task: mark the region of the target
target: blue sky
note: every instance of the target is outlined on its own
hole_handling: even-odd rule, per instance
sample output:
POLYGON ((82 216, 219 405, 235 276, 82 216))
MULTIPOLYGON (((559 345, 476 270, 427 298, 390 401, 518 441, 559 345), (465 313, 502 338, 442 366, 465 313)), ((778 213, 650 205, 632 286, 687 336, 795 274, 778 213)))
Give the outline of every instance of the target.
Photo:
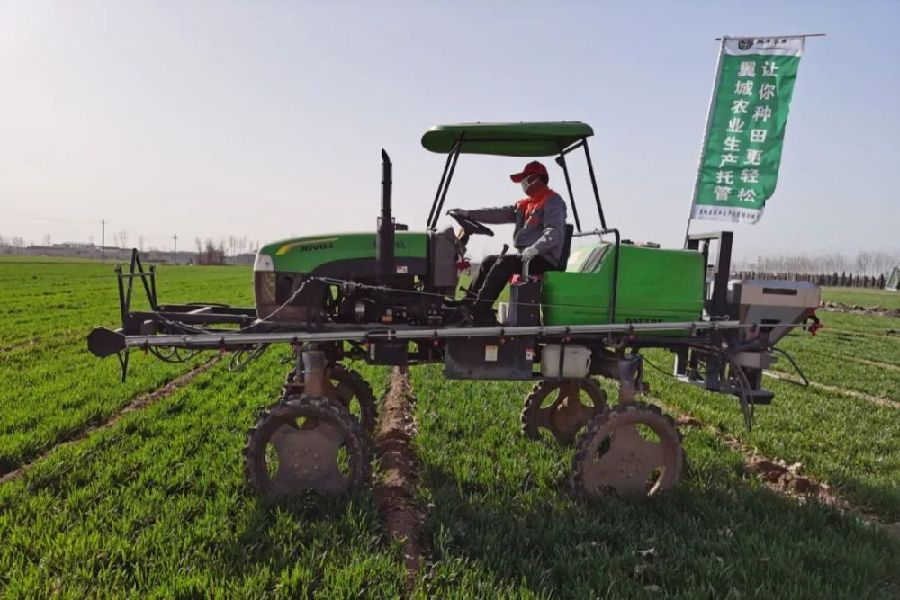
MULTIPOLYGON (((800 69, 788 125, 779 186, 758 226, 736 226, 737 255, 899 249, 900 207, 900 2, 433 2, 0 2, 0 235, 22 235, 37 242, 47 233, 53 241, 100 239, 100 218, 109 221, 108 231, 128 230, 130 239, 170 248, 172 233, 188 244, 195 237, 245 235, 260 242, 294 235, 374 228, 379 199, 380 147, 389 150, 395 163, 395 215, 413 228, 423 228, 443 159, 420 148, 421 133, 436 122, 583 119, 596 129, 592 147, 607 219, 628 237, 679 246, 684 231, 720 34, 749 35, 825 32, 827 37, 809 39, 800 69)), ((474 207, 510 203, 522 194, 505 176, 521 167, 519 159, 463 156, 446 206, 474 207)), ((580 168, 574 177, 584 225, 594 226, 587 180, 580 168)), ((721 227, 710 220, 693 224, 694 232, 721 227)))

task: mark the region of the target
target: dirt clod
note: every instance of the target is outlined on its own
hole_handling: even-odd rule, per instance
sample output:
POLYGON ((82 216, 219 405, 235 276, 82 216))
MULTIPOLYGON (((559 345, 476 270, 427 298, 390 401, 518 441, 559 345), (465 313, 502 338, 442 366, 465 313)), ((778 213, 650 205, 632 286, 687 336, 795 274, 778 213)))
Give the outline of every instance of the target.
POLYGON ((772 460, 757 456, 752 456, 745 462, 744 471, 756 475, 766 482, 770 489, 804 498, 815 498, 826 505, 837 506, 843 504, 832 492, 830 486, 799 474, 801 464, 790 465, 781 460, 772 460))
POLYGON ((667 412, 679 415, 675 421, 679 426, 703 429, 722 440, 723 444, 730 449, 740 453, 743 457, 742 473, 759 478, 768 489, 780 495, 792 498, 800 502, 815 500, 840 512, 854 514, 863 521, 886 532, 893 537, 900 537, 900 523, 886 524, 879 516, 852 504, 833 490, 831 486, 801 473, 803 465, 799 462, 789 463, 782 459, 766 457, 739 439, 723 430, 698 420, 689 413, 682 413, 654 397, 653 401, 667 412))
MULTIPOLYGON (((835 393, 869 402, 875 405, 887 408, 900 409, 900 402, 891 399, 873 396, 859 391, 820 383, 812 381, 808 383, 810 387, 831 393, 835 393)), ((786 381, 797 384, 802 384, 802 379, 794 375, 778 371, 766 370, 764 374, 775 379, 786 381)))
POLYGON ((703 427, 703 423, 690 414, 682 414, 677 417, 675 421, 678 427, 684 427, 699 428, 703 427))
POLYGON ((413 448, 412 442, 417 432, 412 413, 415 400, 409 381, 407 369, 395 368, 391 376, 389 388, 382 398, 381 419, 376 435, 375 446, 381 467, 381 473, 375 486, 374 495, 384 520, 385 532, 388 537, 401 543, 401 551, 408 574, 408 586, 412 585, 421 566, 423 547, 422 533, 426 512, 418 501, 417 497, 421 476, 421 466, 413 448))
POLYGON ((880 316, 896 318, 900 316, 900 309, 881 307, 883 306, 866 307, 859 305, 852 305, 836 302, 824 302, 821 306, 821 308, 838 312, 843 312, 861 314, 872 316, 880 316))

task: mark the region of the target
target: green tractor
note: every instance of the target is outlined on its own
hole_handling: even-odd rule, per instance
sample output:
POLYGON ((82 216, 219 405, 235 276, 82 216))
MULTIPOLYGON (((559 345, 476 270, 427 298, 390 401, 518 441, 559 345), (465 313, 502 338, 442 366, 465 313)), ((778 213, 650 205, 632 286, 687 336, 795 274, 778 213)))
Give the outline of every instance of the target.
POLYGON ((285 382, 282 397, 251 431, 245 452, 248 482, 262 493, 289 494, 308 489, 331 494, 365 482, 369 466, 369 440, 375 421, 375 400, 366 382, 346 365, 353 360, 400 366, 442 362, 448 379, 536 381, 523 406, 523 434, 536 439, 548 436, 563 444, 577 444, 571 482, 582 495, 596 496, 611 490, 621 494, 655 494, 677 483, 683 465, 680 438, 672 420, 636 398, 644 392, 642 348, 666 348, 675 355, 674 378, 738 399, 748 427, 754 405, 770 403, 774 395, 760 386, 777 341, 794 326, 817 327, 818 288, 804 283, 730 280, 731 232, 689 236, 684 248, 668 249, 621 239, 619 231, 606 225, 587 142, 593 130, 581 121, 433 126, 422 138, 424 148, 447 156, 424 230, 415 232, 394 221, 391 204, 391 160, 382 150, 382 207, 375 231, 291 238, 263 246, 254 264, 255 308, 203 304, 167 305, 158 303, 154 267, 145 270, 135 250, 128 271, 118 270, 122 327, 114 331, 97 327, 88 337, 89 349, 98 356, 118 355, 125 378, 130 348, 141 348, 164 360, 184 360, 203 350, 233 351, 233 363, 242 366, 274 344, 291 344, 297 359, 285 382), (530 277, 527 264, 498 310, 498 325, 486 327, 457 322, 459 275, 468 265, 466 249, 472 235, 494 235, 483 223, 451 213, 459 228, 437 228, 460 154, 554 158, 564 177, 573 224, 567 225, 561 270, 530 277), (574 151, 584 152, 601 229, 583 231, 572 191, 567 158, 574 151), (619 384, 617 404, 611 407, 594 377, 610 378, 619 384), (144 287, 151 310, 133 311, 131 301, 135 281, 144 287), (349 459, 341 469, 336 457, 340 448, 348 450, 349 459), (572 240, 588 242, 573 249, 572 240))

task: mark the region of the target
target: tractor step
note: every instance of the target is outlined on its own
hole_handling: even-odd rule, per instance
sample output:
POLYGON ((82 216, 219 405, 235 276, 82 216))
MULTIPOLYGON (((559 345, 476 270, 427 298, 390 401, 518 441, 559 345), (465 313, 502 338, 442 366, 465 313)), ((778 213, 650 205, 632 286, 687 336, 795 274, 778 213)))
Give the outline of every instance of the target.
POLYGON ((761 389, 757 390, 753 390, 750 395, 751 400, 754 405, 769 405, 771 404, 775 394, 772 391, 761 389))

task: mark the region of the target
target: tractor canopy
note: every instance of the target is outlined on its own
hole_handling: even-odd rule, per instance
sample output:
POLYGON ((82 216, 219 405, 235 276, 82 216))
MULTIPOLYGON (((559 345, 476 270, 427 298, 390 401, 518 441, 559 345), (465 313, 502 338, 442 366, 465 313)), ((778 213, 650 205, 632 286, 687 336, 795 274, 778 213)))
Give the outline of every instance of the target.
POLYGON ((581 233, 581 223, 575 203, 565 155, 579 149, 584 152, 594 197, 602 229, 607 230, 589 150, 587 138, 594 135, 593 129, 586 123, 579 121, 558 121, 550 122, 469 123, 438 125, 427 130, 421 140, 422 146, 429 151, 448 155, 427 222, 428 231, 435 231, 459 156, 463 154, 476 154, 515 157, 553 157, 563 172, 575 229, 581 233))
POLYGON ((587 137, 593 136, 593 129, 585 123, 577 121, 562 121, 560 122, 466 123, 434 126, 423 135, 421 142, 424 148, 435 153, 449 154, 453 151, 457 141, 461 140, 459 152, 466 154, 479 154, 518 157, 542 157, 559 155, 563 150, 587 137))

